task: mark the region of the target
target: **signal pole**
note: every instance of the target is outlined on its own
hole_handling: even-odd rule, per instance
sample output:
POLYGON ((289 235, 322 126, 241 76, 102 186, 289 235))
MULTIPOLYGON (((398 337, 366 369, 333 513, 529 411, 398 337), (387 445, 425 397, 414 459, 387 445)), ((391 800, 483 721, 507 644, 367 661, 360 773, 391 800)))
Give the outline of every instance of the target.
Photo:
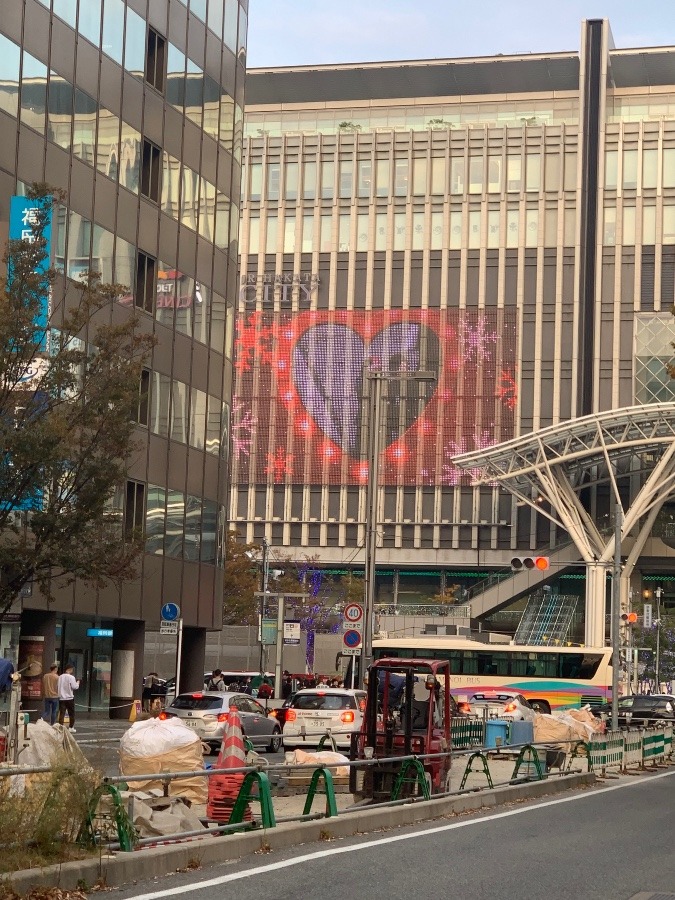
POLYGON ((618 699, 620 659, 620 627, 619 623, 620 609, 621 544, 621 533, 623 517, 623 509, 617 500, 615 508, 614 561, 612 580, 610 630, 612 649, 612 698, 611 727, 614 732, 618 729, 618 699))

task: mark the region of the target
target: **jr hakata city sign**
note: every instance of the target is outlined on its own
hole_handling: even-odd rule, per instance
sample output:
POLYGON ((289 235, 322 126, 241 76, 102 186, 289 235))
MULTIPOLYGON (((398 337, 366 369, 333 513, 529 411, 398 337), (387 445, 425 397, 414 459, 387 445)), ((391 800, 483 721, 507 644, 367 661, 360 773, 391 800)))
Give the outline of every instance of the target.
POLYGON ((309 305, 319 283, 319 277, 316 273, 267 273, 261 276, 248 274, 242 278, 240 287, 239 300, 242 307, 252 307, 259 303, 263 306, 273 307, 277 305, 281 307, 292 307, 295 296, 299 305, 309 305))

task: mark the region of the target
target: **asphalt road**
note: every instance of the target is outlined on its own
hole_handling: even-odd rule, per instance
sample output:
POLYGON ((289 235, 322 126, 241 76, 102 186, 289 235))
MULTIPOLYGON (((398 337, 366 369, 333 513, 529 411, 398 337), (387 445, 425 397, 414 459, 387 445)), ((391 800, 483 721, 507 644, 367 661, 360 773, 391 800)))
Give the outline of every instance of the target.
POLYGON ((675 856, 672 811, 675 807, 675 769, 653 775, 629 776, 603 786, 570 793, 550 800, 512 805, 494 813, 456 818, 354 839, 315 844, 182 875, 173 875, 114 893, 116 897, 156 900, 192 895, 190 900, 255 900, 282 897, 286 900, 336 900, 370 898, 402 900, 419 897, 477 900, 626 900, 638 896, 644 900, 654 892, 663 900, 675 893, 675 856))

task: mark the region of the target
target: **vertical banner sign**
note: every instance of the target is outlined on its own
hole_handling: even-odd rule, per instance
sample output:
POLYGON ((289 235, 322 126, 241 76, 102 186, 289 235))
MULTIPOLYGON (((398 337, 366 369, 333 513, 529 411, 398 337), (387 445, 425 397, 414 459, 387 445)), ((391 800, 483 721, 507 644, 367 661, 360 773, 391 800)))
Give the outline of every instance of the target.
POLYGON ((21 699, 30 700, 40 699, 42 695, 42 681, 44 662, 44 636, 21 636, 19 644, 19 651, 18 670, 21 674, 21 699))
MULTIPOLYGON (((44 216, 44 225, 42 235, 46 243, 45 250, 45 256, 35 271, 42 273, 46 272, 51 265, 52 211, 53 198, 49 196, 38 200, 20 196, 12 196, 10 202, 9 236, 10 240, 34 240, 33 226, 37 224, 40 215, 44 216)), ((41 299, 40 310, 35 320, 36 328, 41 334, 40 343, 40 350, 44 352, 48 351, 47 326, 51 309, 51 297, 48 290, 41 299)))

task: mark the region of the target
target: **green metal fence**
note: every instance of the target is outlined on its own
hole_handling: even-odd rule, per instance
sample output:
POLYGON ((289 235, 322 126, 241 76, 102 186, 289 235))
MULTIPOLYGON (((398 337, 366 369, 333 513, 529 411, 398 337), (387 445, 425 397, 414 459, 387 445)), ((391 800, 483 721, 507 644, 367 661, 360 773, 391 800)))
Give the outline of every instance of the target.
POLYGON ((451 745, 453 749, 465 749, 473 747, 482 747, 484 744, 484 735, 485 729, 483 720, 456 717, 452 719, 451 726, 451 745))

